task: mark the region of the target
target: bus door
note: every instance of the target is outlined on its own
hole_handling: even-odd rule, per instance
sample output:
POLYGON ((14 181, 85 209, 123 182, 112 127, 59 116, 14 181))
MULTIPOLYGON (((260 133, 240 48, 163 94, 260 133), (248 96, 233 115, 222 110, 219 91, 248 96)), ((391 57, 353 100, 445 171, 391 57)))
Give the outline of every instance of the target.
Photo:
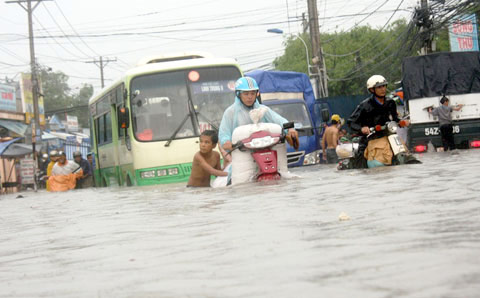
POLYGON ((126 127, 121 128, 121 123, 122 113, 126 113, 126 117, 129 117, 128 112, 124 109, 127 107, 126 102, 126 98, 123 84, 114 89, 116 102, 115 106, 116 116, 115 120, 116 126, 116 133, 118 136, 118 141, 116 144, 116 149, 118 156, 118 173, 119 181, 120 185, 125 185, 129 186, 133 185, 134 181, 133 165, 133 161, 131 149, 131 142, 129 132, 129 121, 127 121, 126 127))
MULTIPOLYGON (((116 171, 116 166, 118 163, 118 155, 114 143, 113 127, 116 127, 116 123, 114 123, 112 119, 112 101, 111 94, 110 92, 97 102, 96 111, 97 114, 94 120, 95 131, 98 156, 97 157, 97 166, 100 170, 100 181, 99 185, 104 186, 116 185, 118 183, 116 171)), ((113 118, 116 119, 114 114, 113 118)))

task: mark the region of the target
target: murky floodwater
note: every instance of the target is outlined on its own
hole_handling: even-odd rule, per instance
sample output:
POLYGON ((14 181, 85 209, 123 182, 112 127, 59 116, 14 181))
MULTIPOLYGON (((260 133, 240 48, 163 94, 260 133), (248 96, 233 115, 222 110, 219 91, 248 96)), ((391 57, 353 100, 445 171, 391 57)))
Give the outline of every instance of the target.
POLYGON ((325 165, 292 170, 303 177, 270 185, 252 184, 223 189, 189 189, 176 185, 141 188, 94 189, 55 194, 43 192, 23 194, 24 198, 9 195, 0 197, 0 297, 463 297, 480 297, 480 150, 469 150, 459 154, 431 153, 419 157, 424 164, 369 170, 338 171, 325 165), (340 212, 346 212, 351 219, 347 221, 338 221, 340 212))

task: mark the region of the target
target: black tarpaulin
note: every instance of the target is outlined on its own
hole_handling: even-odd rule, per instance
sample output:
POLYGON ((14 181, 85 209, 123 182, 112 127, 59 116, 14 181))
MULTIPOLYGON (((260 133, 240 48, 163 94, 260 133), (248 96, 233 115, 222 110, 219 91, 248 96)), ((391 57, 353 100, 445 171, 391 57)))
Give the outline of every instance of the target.
POLYGON ((402 65, 402 82, 405 99, 414 99, 418 98, 470 93, 475 93, 480 92, 480 52, 445 52, 421 56, 405 58, 402 65))

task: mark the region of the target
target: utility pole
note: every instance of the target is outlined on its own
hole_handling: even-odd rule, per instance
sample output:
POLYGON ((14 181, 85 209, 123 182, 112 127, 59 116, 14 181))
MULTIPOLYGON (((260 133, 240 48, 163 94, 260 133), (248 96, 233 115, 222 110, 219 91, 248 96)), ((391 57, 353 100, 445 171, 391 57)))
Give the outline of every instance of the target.
POLYGON ((318 16, 318 12, 317 7, 316 0, 307 0, 308 4, 309 24, 311 43, 312 41, 312 48, 313 56, 312 61, 315 67, 312 72, 316 76, 317 88, 317 93, 320 98, 324 97, 328 97, 328 87, 326 71, 325 64, 323 56, 323 51, 320 44, 320 38, 318 16))
POLYGON ((419 28, 419 30, 422 40, 422 47, 420 51, 420 55, 426 55, 433 52, 433 33, 431 29, 433 25, 433 22, 431 18, 427 0, 421 0, 421 4, 420 9, 416 11, 415 16, 416 20, 416 24, 419 28))
POLYGON ((36 170, 37 164, 36 147, 36 143, 37 129, 41 141, 41 130, 39 118, 39 112, 38 101, 39 89, 37 76, 36 71, 36 65, 34 45, 33 26, 32 18, 33 10, 43 1, 48 1, 46 0, 18 0, 16 1, 6 1, 6 3, 17 3, 27 12, 28 18, 29 36, 30 56, 31 72, 32 94, 34 112, 34 116, 33 123, 30 118, 31 123, 32 133, 32 151, 34 163, 34 190, 37 191, 36 170), (34 6, 32 8, 32 2, 36 2, 34 6), (26 2, 26 8, 24 3, 26 2))
POLYGON ((308 29, 308 21, 306 19, 305 13, 302 13, 302 25, 303 33, 306 33, 308 29))
POLYGON ((103 70, 106 65, 110 62, 116 62, 117 60, 116 58, 112 59, 105 58, 107 59, 104 60, 102 56, 100 56, 98 61, 95 59, 91 61, 86 61, 86 63, 93 63, 99 67, 100 69, 101 83, 101 87, 104 88, 104 72, 103 70))

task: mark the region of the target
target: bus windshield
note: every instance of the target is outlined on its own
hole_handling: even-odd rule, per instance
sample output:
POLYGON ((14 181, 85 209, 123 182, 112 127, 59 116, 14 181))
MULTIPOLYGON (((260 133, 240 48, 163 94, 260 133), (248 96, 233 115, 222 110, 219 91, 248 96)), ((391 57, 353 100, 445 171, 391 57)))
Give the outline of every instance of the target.
POLYGON ((206 129, 218 129, 224 110, 234 102, 234 94, 235 82, 241 75, 238 68, 231 67, 209 67, 151 74, 137 77, 131 81, 131 107, 134 133, 136 138, 141 141, 161 141, 170 139, 174 133, 178 131, 175 137, 180 138, 194 137, 206 129))
POLYGON ((294 122, 295 128, 299 129, 300 128, 310 128, 312 127, 308 113, 306 107, 303 103, 297 103, 286 103, 269 105, 270 108, 285 118, 289 121, 294 122))

